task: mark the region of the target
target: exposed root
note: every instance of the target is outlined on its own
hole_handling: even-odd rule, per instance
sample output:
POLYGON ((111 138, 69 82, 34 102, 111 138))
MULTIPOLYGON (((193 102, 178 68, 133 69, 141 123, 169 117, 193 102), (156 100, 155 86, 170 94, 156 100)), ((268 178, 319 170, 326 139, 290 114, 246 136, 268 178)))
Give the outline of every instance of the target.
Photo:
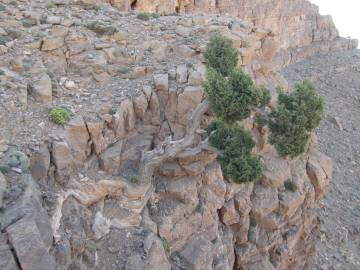
MULTIPOLYGON (((193 147, 196 142, 196 132, 200 125, 202 117, 209 107, 209 103, 206 100, 198 105, 194 111, 188 126, 185 137, 179 140, 172 141, 170 137, 156 147, 155 149, 142 154, 140 166, 140 185, 134 185, 123 179, 115 180, 102 180, 96 183, 81 183, 78 190, 71 190, 59 195, 55 211, 52 217, 52 227, 55 240, 57 242, 60 238, 59 230, 62 216, 62 208, 65 201, 71 196, 85 206, 89 206, 98 202, 106 197, 121 197, 123 207, 132 211, 135 214, 131 220, 113 220, 112 225, 116 227, 123 227, 139 223, 140 214, 144 208, 153 193, 153 186, 152 181, 154 170, 168 159, 173 158, 189 147, 193 147)), ((207 148, 207 141, 199 143, 196 147, 207 148)))

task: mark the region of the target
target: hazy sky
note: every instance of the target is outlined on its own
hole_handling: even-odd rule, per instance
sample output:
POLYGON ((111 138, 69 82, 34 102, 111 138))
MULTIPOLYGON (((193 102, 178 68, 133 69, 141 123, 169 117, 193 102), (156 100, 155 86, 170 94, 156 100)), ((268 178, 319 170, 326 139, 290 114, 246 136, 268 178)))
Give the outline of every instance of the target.
POLYGON ((360 10, 360 0, 309 0, 313 3, 319 6, 321 14, 326 15, 330 14, 333 18, 336 25, 340 32, 340 36, 346 37, 350 36, 353 38, 360 39, 360 16, 359 12, 360 10))

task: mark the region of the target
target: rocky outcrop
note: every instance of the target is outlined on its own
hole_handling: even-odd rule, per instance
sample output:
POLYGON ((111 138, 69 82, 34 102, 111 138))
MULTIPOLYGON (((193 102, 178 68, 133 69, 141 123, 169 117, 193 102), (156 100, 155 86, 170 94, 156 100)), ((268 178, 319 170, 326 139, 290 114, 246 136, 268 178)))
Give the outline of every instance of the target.
MULTIPOLYGON (((169 1, 159 0, 155 1, 145 0, 140 0, 130 1, 131 5, 123 5, 121 0, 114 3, 118 8, 127 10, 132 9, 147 12, 170 13, 197 13, 202 12, 209 13, 230 14, 251 23, 256 27, 270 30, 273 40, 266 45, 272 47, 278 47, 278 61, 282 61, 286 63, 294 62, 317 53, 345 49, 352 49, 357 47, 357 41, 340 38, 331 16, 323 16, 319 14, 318 7, 306 0, 263 0, 259 1, 245 0, 205 0, 191 1, 185 0, 169 1)), ((262 30, 257 33, 261 35, 262 30)))
MULTIPOLYGON (((214 150, 206 144, 204 129, 212 116, 202 84, 206 71, 202 53, 211 33, 219 31, 232 40, 240 55, 239 65, 260 84, 265 84, 275 93, 276 86, 287 87, 278 71, 291 62, 316 52, 352 48, 353 41, 339 39, 330 19, 319 16, 315 7, 304 1, 274 1, 261 2, 245 1, 232 2, 218 1, 119 1, 109 1, 119 8, 163 13, 200 11, 230 13, 235 16, 199 15, 167 16, 143 22, 131 14, 121 14, 110 6, 96 7, 104 1, 56 1, 53 7, 45 8, 39 4, 29 13, 22 7, 13 7, 0 14, 11 27, 6 27, 0 21, 2 44, 9 50, 1 56, 2 77, 12 91, 6 91, 2 103, 6 109, 3 119, 14 119, 15 124, 0 130, 10 140, 17 140, 18 147, 29 150, 31 176, 24 161, 27 155, 18 151, 15 162, 10 162, 4 177, 0 174, 0 260, 0 266, 6 269, 245 269, 309 269, 314 255, 314 241, 319 228, 316 212, 318 201, 327 192, 332 168, 331 160, 319 152, 313 142, 304 156, 296 160, 281 159, 267 142, 268 130, 255 127, 253 115, 242 123, 257 139, 256 152, 261 156, 265 169, 259 183, 235 184, 224 178, 214 150), (73 118, 63 126, 55 126, 46 119, 50 104, 68 108, 73 118), (14 28, 22 29, 23 25, 30 28, 17 34, 14 28), (41 144, 33 144, 33 138, 41 138, 41 144), (285 24, 290 30, 280 31, 285 24)), ((0 139, 0 162, 8 157, 7 152, 14 144, 0 139)))

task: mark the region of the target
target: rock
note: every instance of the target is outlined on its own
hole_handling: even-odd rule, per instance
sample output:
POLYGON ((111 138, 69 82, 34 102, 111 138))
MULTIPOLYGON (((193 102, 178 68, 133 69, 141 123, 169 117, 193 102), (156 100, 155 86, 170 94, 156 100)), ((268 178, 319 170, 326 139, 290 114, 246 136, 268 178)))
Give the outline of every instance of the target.
POLYGON ((186 83, 188 80, 188 70, 186 64, 181 65, 177 66, 176 73, 176 78, 177 82, 182 83, 186 83))
POLYGON ((333 168, 332 160, 328 157, 320 152, 316 151, 311 152, 311 153, 306 166, 308 175, 315 189, 316 199, 319 199, 324 196, 327 192, 329 188, 330 180, 332 176, 332 172, 333 168))
POLYGON ((101 269, 110 269, 119 266, 126 270, 140 269, 159 270, 157 269, 171 270, 171 265, 167 259, 165 251, 159 238, 149 231, 142 228, 134 228, 125 228, 114 230, 110 230, 110 233, 105 236, 101 239, 101 244, 104 248, 100 249, 97 253, 97 266, 101 269))
POLYGON ((343 129, 343 127, 339 118, 340 117, 334 117, 332 118, 331 119, 331 120, 340 131, 344 130, 343 129))
POLYGON ((85 122, 88 129, 94 149, 95 153, 98 155, 100 154, 106 149, 107 145, 106 141, 104 137, 104 122, 100 120, 89 120, 85 122))
POLYGON ((5 45, 0 45, 0 55, 4 55, 4 54, 8 53, 8 47, 4 46, 5 45))
POLYGON ((43 208, 42 203, 41 195, 36 184, 33 180, 30 174, 23 174, 18 181, 19 185, 25 185, 24 190, 18 200, 4 209, 0 215, 0 230, 4 230, 16 222, 22 219, 26 220, 24 223, 34 221, 38 229, 41 233, 40 237, 47 250, 52 243, 53 239, 52 231, 47 211, 43 208))
POLYGON ((99 239, 110 232, 110 221, 103 216, 101 212, 97 212, 95 216, 94 222, 92 226, 92 229, 95 235, 95 239, 99 239))
POLYGON ((275 270, 275 268, 269 260, 268 258, 263 258, 259 261, 258 261, 248 264, 250 265, 246 268, 249 270, 275 270))
POLYGON ((72 155, 69 147, 67 143, 65 142, 54 142, 53 145, 52 158, 57 170, 61 170, 66 169, 72 164, 72 155))
MULTIPOLYGON (((3 200, 4 196, 7 186, 7 182, 4 175, 0 172, 0 209, 2 209, 3 205, 3 200)), ((1 259, 1 255, 0 257, 1 259)))
POLYGON ((46 177, 50 166, 50 154, 47 147, 43 146, 40 150, 33 153, 30 160, 30 170, 32 174, 33 178, 38 180, 43 178, 46 177))
POLYGON ((91 152, 90 143, 89 144, 90 138, 89 133, 85 123, 81 115, 79 115, 70 120, 70 122, 66 125, 65 130, 65 137, 73 157, 73 161, 78 163, 82 163, 88 156, 91 152))
POLYGON ((99 165, 101 169, 109 173, 113 174, 117 174, 121 164, 121 154, 123 145, 123 141, 118 141, 118 142, 106 149, 99 157, 99 165))
POLYGON ((303 203, 305 198, 305 194, 300 194, 298 191, 294 192, 289 191, 285 191, 284 193, 279 194, 280 200, 280 211, 285 215, 289 217, 292 217, 303 203))
POLYGON ((26 171, 30 164, 27 155, 20 151, 14 151, 10 152, 7 158, 7 164, 9 167, 18 168, 22 170, 22 171, 26 171))
POLYGON ((10 248, 6 242, 6 239, 4 235, 2 234, 0 234, 0 269, 5 270, 17 270, 19 269, 16 262, 15 263, 15 258, 14 258, 10 248))
POLYGON ((246 244, 237 245, 235 246, 236 262, 237 268, 238 266, 240 270, 243 265, 244 265, 252 258, 256 256, 259 252, 254 244, 250 243, 244 243, 246 244))
POLYGON ((181 259, 182 263, 187 269, 192 270, 211 269, 213 258, 211 242, 203 238, 199 238, 191 240, 181 252, 180 250, 179 256, 181 259))
POLYGON ((112 124, 114 128, 115 132, 116 135, 118 139, 123 139, 126 134, 126 133, 131 131, 134 129, 136 120, 134 108, 133 104, 129 99, 125 99, 127 100, 122 101, 117 111, 113 116, 112 124))
POLYGON ((52 25, 60 24, 61 22, 61 17, 57 16, 47 16, 46 21, 49 24, 54 24, 52 25))
POLYGON ((197 105, 201 103, 202 99, 203 99, 204 91, 202 87, 193 86, 189 86, 184 89, 183 93, 179 94, 177 108, 177 113, 181 118, 179 123, 186 124, 188 120, 187 117, 191 114, 192 110, 196 108, 197 105))
POLYGON ((176 34, 184 37, 189 36, 191 34, 192 30, 191 28, 186 27, 179 25, 178 25, 175 30, 176 34))
POLYGON ((146 111, 148 107, 149 106, 148 101, 144 93, 141 93, 140 95, 134 98, 134 109, 136 114, 138 118, 143 119, 146 111))
POLYGON ((244 183, 241 189, 238 189, 234 197, 235 206, 240 215, 243 217, 247 216, 250 212, 252 207, 252 204, 250 198, 251 195, 253 190, 253 186, 252 184, 244 183))
POLYGON ((40 233, 34 221, 28 220, 23 218, 7 228, 7 233, 9 237, 9 241, 13 247, 15 251, 20 264, 22 269, 35 270, 50 270, 55 269, 55 264, 54 260, 48 252, 41 239, 40 233))
POLYGON ((287 161, 283 159, 275 157, 272 155, 265 155, 263 156, 264 164, 263 179, 263 183, 271 187, 278 188, 283 187, 285 181, 291 178, 290 166, 289 165, 287 161))
POLYGON ((270 214, 279 209, 279 202, 277 189, 258 185, 254 189, 254 195, 252 199, 252 204, 253 206, 251 211, 257 222, 260 226, 269 227, 273 227, 274 223, 273 216, 271 218, 270 214))
POLYGON ((190 69, 189 76, 189 83, 192 85, 202 85, 206 78, 206 69, 205 65, 201 64, 197 64, 190 69))
POLYGON ((43 51, 53 51, 64 46, 64 37, 61 36, 55 37, 50 36, 43 39, 41 47, 42 52, 43 51))
POLYGON ((229 200, 224 204, 223 209, 222 207, 220 211, 220 215, 222 222, 226 225, 232 225, 239 222, 240 221, 240 217, 235 208, 234 200, 229 200))
POLYGON ((168 74, 156 74, 158 75, 154 75, 154 81, 156 90, 161 91, 168 91, 169 89, 169 85, 168 74))
POLYGON ((35 100, 44 104, 51 104, 52 102, 52 85, 50 77, 45 73, 43 74, 36 76, 38 77, 33 78, 32 82, 29 86, 29 90, 31 94, 35 99, 35 100))

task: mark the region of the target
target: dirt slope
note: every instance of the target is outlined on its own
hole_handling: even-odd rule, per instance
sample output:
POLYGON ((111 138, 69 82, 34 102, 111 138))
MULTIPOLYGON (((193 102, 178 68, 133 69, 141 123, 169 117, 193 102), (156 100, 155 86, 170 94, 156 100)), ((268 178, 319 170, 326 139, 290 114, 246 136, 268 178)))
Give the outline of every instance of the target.
POLYGON ((325 56, 317 56, 291 66, 283 71, 284 75, 292 84, 304 78, 314 81, 319 92, 324 98, 326 102, 326 114, 317 132, 321 150, 334 160, 334 174, 330 192, 325 198, 320 212, 321 224, 321 234, 318 243, 318 255, 316 269, 331 269, 342 270, 360 269, 360 144, 360 50, 338 53, 325 56))

